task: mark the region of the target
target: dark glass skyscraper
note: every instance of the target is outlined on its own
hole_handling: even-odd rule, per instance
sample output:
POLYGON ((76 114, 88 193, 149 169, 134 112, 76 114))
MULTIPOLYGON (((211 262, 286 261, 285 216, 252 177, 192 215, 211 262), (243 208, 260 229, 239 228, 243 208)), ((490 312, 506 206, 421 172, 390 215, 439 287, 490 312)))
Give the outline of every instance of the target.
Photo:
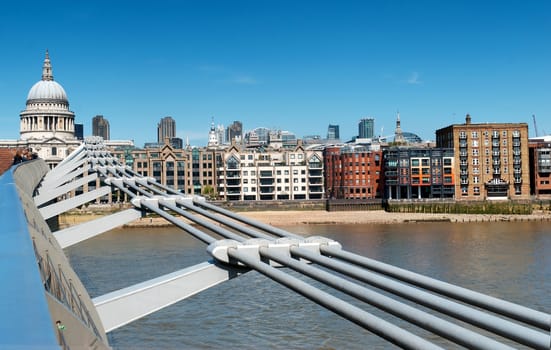
POLYGON ((74 124, 75 128, 75 136, 77 140, 84 140, 84 125, 82 124, 76 123, 74 124))
POLYGON ((339 127, 339 125, 335 125, 329 124, 328 128, 327 137, 328 140, 340 140, 339 127))

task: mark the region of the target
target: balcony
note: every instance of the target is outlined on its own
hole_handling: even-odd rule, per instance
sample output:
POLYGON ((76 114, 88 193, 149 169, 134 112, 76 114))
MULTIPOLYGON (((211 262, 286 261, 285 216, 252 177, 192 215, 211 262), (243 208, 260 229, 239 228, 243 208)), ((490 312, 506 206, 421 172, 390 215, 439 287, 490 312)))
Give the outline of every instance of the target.
POLYGON ((323 193, 323 187, 321 186, 310 186, 309 191, 310 194, 316 194, 323 193))
POLYGON ((241 181, 239 180, 230 180, 226 181, 226 186, 229 187, 240 187, 241 185, 241 181))
POLYGON ((229 189, 224 193, 227 195, 237 195, 241 194, 241 190, 239 189, 229 189))
MULTIPOLYGON (((240 172, 226 172, 225 177, 227 179, 240 179, 241 177, 240 172)), ((221 177, 222 178, 224 178, 223 174, 221 177)))
POLYGON ((323 173, 322 170, 310 170, 308 174, 309 177, 317 177, 315 178, 319 177, 319 178, 323 177, 323 173))
POLYGON ((460 175, 465 176, 466 176, 470 173, 466 170, 461 170, 460 173, 460 175))
POLYGON ((549 165, 541 165, 536 169, 538 169, 538 173, 542 174, 546 174, 551 173, 551 166, 549 165))
POLYGON ((272 179, 261 178, 259 182, 259 185, 262 186, 272 186, 274 185, 274 181, 272 177, 272 179))
POLYGON ((499 169, 494 169, 493 172, 494 175, 499 175, 501 174, 501 170, 499 169))
POLYGON ((273 177, 273 173, 274 172, 270 171, 261 170, 259 173, 259 177, 262 178, 273 178, 274 176, 273 177))
POLYGON ((514 179, 514 183, 517 184, 521 184, 522 182, 522 178, 520 177, 515 177, 514 179))
POLYGON ((469 183, 468 179, 461 179, 460 182, 462 185, 468 185, 469 183))
POLYGON ((274 192, 274 188, 273 186, 271 187, 261 187, 259 193, 262 194, 274 194, 275 190, 274 192))

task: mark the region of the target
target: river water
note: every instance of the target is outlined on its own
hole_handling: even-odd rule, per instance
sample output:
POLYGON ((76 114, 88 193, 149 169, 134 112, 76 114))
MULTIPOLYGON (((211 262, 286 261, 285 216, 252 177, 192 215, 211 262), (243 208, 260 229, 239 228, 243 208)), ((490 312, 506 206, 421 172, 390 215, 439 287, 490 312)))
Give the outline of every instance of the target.
MULTIPOLYGON (((375 259, 549 313, 551 308, 551 225, 547 222, 494 222, 490 223, 418 223, 382 225, 307 225, 281 228, 303 235, 322 235, 339 241, 345 249, 375 259)), ((109 333, 110 344, 116 349, 386 349, 394 347, 376 336, 253 271, 224 283, 109 333)), ((205 245, 177 228, 133 228, 117 229, 68 249, 67 253, 74 268, 93 297, 208 260, 205 245)), ((398 320, 397 323, 431 340, 432 336, 398 320)), ((443 347, 454 348, 452 344, 442 342, 443 347)), ((368 311, 381 315, 378 311, 363 307, 368 311)))

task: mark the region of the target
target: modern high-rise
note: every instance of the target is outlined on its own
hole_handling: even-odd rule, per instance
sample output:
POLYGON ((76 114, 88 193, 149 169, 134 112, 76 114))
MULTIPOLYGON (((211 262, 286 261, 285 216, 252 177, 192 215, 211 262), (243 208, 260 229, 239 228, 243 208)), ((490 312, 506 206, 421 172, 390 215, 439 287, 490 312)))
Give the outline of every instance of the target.
POLYGON ((374 119, 372 118, 363 118, 359 121, 358 128, 358 138, 366 139, 367 138, 372 139, 374 136, 374 119))
POLYGON ((226 140, 230 144, 234 141, 241 141, 243 137, 243 126, 242 122, 238 121, 234 121, 232 124, 227 127, 226 140))
POLYGON ((84 140, 84 125, 80 123, 76 123, 74 124, 75 130, 75 136, 77 140, 84 140))
POLYGON ((527 123, 471 123, 471 116, 467 114, 465 123, 451 125, 436 131, 436 147, 450 148, 454 149, 455 196, 456 200, 528 199, 530 195, 528 128, 527 123))
POLYGON ((169 116, 162 118, 158 124, 157 129, 157 136, 158 134, 157 142, 160 144, 164 144, 166 138, 172 139, 172 138, 176 137, 176 123, 175 121, 172 117, 169 116))
POLYGON ((453 198, 455 194, 454 157, 454 148, 411 147, 407 146, 394 146, 386 148, 383 152, 383 169, 385 189, 385 193, 384 198, 390 200, 441 198, 453 198))
POLYGON ((110 140, 110 128, 108 120, 103 117, 103 115, 96 115, 92 120, 92 135, 95 136, 99 136, 103 138, 105 140, 110 140))
POLYGON ((340 140, 339 127, 339 125, 335 125, 329 124, 328 128, 327 137, 328 140, 340 140))

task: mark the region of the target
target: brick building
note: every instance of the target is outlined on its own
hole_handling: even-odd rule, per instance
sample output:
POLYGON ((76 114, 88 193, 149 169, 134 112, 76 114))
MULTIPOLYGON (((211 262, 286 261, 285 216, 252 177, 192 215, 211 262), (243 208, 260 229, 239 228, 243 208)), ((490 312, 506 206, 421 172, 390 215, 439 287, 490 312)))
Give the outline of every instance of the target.
POLYGON ((530 182, 531 186, 530 193, 538 198, 551 198, 551 136, 545 137, 537 137, 529 140, 530 164, 530 182))
POLYGON ((371 150, 369 147, 361 145, 342 145, 338 146, 327 146, 324 150, 323 156, 325 171, 325 189, 326 197, 332 199, 364 199, 381 198, 383 186, 381 175, 382 159, 382 151, 378 150, 371 150))
POLYGON ((465 123, 451 125, 436 131, 436 141, 437 147, 452 148, 455 154, 454 168, 455 178, 455 196, 456 200, 466 199, 471 200, 498 199, 528 199, 530 195, 528 137, 528 125, 524 123, 484 123, 472 124, 470 115, 467 114, 465 123))

